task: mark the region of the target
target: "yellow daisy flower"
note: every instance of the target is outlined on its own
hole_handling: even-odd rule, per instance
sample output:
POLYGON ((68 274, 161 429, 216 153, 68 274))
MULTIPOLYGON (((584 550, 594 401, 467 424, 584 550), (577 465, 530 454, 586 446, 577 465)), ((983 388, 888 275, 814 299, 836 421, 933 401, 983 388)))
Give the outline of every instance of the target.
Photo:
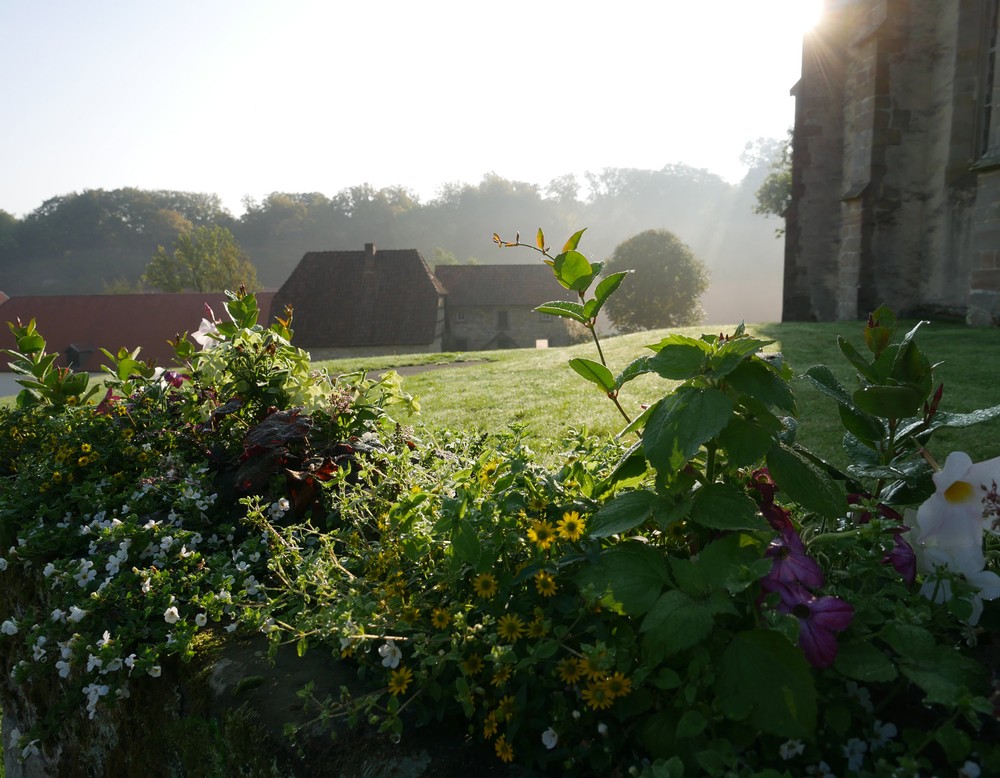
POLYGON ((492 711, 484 718, 483 733, 484 738, 489 739, 496 734, 498 727, 497 717, 495 712, 492 711))
POLYGON ((437 629, 446 629, 451 620, 451 615, 445 608, 436 608, 432 610, 431 621, 432 626, 437 629))
POLYGON ((514 757, 514 752, 512 747, 507 741, 505 735, 501 735, 497 740, 495 744, 495 748, 496 754, 500 760, 506 763, 512 762, 514 757))
POLYGON ((495 577, 489 573, 482 573, 474 578, 472 583, 475 594, 481 598, 488 599, 497 593, 497 583, 495 577))
POLYGON ((395 696, 404 693, 412 680, 413 672, 407 667, 402 666, 391 672, 388 688, 391 694, 395 696))
POLYGON ((583 675, 580 665, 574 657, 566 657, 557 662, 556 671, 560 679, 567 684, 575 684, 583 675))
POLYGON ((467 675, 473 676, 478 674, 483 669, 484 665, 483 659, 477 654, 472 654, 461 663, 462 672, 467 675))
POLYGON ((562 539, 575 542, 581 538, 585 529, 585 522, 576 510, 564 513, 563 517, 557 524, 559 535, 562 539))
POLYGON ((548 628, 543 617, 537 616, 528 624, 527 631, 527 635, 529 638, 538 639, 544 637, 548 632, 548 628))
POLYGON ((525 627, 522 618, 516 614, 506 614, 499 619, 497 627, 497 633, 500 638, 509 642, 514 643, 525 634, 525 627))
POLYGON ((584 702, 590 707, 595 710, 602 710, 610 707, 613 703, 613 699, 606 689, 603 683, 599 683, 591 681, 581 693, 584 702))
POLYGON ((539 549, 546 550, 552 545, 556 538, 556 527, 546 520, 534 520, 532 526, 528 530, 527 535, 529 540, 537 545, 539 549))
POLYGON ((539 594, 544 597, 551 597, 556 593, 557 585, 552 574, 544 570, 542 570, 535 574, 535 585, 539 594))
POLYGON ((511 721, 515 712, 515 704, 514 697, 510 695, 506 695, 499 701, 496 713, 497 715, 497 719, 503 721, 511 721))
POLYGON ((512 674, 512 665, 502 665, 495 670, 491 682, 492 685, 498 688, 502 687, 510 678, 512 674))
POLYGON ((602 682, 605 690, 611 699, 625 696, 630 693, 632 684, 630 679, 620 672, 616 672, 607 678, 602 682))

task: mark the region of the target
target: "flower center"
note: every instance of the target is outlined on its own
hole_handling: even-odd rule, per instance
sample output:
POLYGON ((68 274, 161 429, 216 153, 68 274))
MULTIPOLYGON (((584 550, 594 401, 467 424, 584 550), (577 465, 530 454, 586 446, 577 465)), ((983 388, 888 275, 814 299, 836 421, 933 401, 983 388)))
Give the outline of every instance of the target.
POLYGON ((956 481, 944 491, 944 497, 949 503, 956 504, 965 502, 972 498, 974 491, 972 484, 964 481, 956 481))
POLYGON ((809 606, 803 603, 799 603, 792 608, 791 612, 796 618, 803 619, 807 619, 810 615, 811 612, 809 606))

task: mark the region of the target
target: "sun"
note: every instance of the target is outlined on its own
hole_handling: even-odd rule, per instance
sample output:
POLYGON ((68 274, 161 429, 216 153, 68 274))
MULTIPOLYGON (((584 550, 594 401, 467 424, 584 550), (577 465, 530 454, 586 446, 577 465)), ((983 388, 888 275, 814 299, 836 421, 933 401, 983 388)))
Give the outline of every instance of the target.
POLYGON ((788 26, 800 34, 809 33, 819 22, 823 15, 824 0, 791 0, 786 6, 789 17, 788 26))

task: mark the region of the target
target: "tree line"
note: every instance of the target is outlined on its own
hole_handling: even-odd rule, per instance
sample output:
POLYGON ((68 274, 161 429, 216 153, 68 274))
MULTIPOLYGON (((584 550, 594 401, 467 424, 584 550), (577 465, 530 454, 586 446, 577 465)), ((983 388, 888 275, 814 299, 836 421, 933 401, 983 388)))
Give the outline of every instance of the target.
MULTIPOLYGON (((0 210, 0 290, 11 296, 43 294, 91 294, 155 289, 145 284, 153 257, 166 258, 177 252, 180 237, 227 230, 252 264, 260 287, 278 288, 307 251, 355 250, 370 242, 381 248, 417 248, 430 264, 478 262, 496 264, 525 260, 494 249, 491 238, 494 230, 532 232, 540 226, 551 235, 568 234, 587 226, 587 254, 606 259, 620 242, 647 229, 666 229, 678 235, 710 269, 712 290, 732 290, 732 304, 774 297, 776 284, 780 291, 782 248, 774 238, 774 225, 754 214, 756 192, 767 177, 777 146, 766 139, 747 149, 752 167, 740 184, 731 184, 715 174, 683 165, 669 165, 659 170, 612 168, 586 175, 586 189, 575 176, 562 176, 543 186, 486 174, 478 184, 447 184, 427 203, 403 186, 376 189, 364 183, 329 196, 319 193, 273 193, 260 200, 245 199, 243 215, 233 216, 214 194, 137 189, 87 190, 53 197, 20 220, 0 210)), ((735 311, 727 320, 778 318, 735 311)))

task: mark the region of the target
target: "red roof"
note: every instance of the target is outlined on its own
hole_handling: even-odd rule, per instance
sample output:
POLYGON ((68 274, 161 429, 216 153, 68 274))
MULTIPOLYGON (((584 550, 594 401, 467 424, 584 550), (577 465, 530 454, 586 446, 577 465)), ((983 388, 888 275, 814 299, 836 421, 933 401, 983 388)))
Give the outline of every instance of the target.
MULTIPOLYGON (((163 367, 172 365, 174 352, 167 342, 182 333, 196 331, 205 313, 205 304, 210 305, 218 318, 226 318, 223 293, 181 293, 171 294, 83 295, 14 297, 0 303, 0 322, 14 322, 19 319, 25 324, 34 317, 39 333, 46 339, 46 352, 62 354, 57 365, 67 365, 66 351, 71 345, 81 354, 80 369, 96 372, 108 359, 98 350, 103 347, 114 354, 123 346, 130 351, 141 346, 139 357, 163 367)), ((273 292, 259 292, 256 296, 261 311, 258 321, 265 326, 269 321, 273 292)), ((8 327, 2 326, 0 333, 0 348, 14 349, 14 339, 8 327)), ((9 371, 8 359, 0 357, 0 371, 9 371)))

